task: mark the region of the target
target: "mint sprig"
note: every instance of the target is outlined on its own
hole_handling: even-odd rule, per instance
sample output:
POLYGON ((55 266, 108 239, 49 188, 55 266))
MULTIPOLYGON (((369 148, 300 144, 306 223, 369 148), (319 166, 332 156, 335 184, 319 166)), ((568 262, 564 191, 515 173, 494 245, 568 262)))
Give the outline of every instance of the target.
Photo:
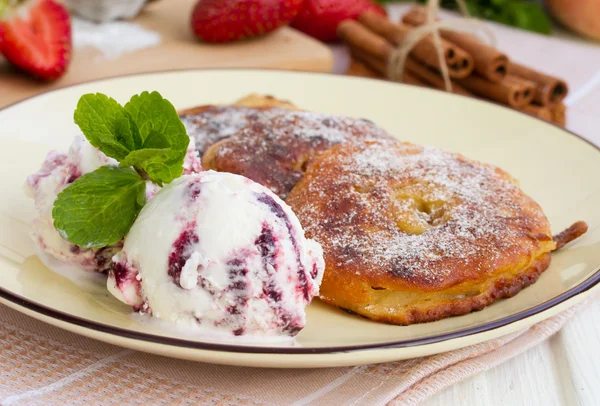
POLYGON ((115 100, 99 93, 85 95, 81 97, 74 115, 74 120, 91 144, 107 155, 119 161, 123 167, 132 166, 141 171, 153 182, 161 186, 182 175, 183 171, 183 164, 189 141, 185 128, 172 104, 157 92, 144 92, 135 96, 123 107, 115 100), (142 155, 138 151, 145 151, 142 155))
POLYGON ((114 244, 121 240, 128 232, 145 203, 146 179, 162 186, 183 174, 183 165, 189 141, 185 128, 172 104, 157 92, 145 92, 134 96, 123 106, 113 99, 101 93, 83 95, 79 101, 73 119, 90 143, 108 156, 119 161, 119 167, 104 166, 79 178, 61 192, 55 201, 52 214, 55 227, 64 239, 83 248, 97 248, 114 244))
POLYGON ((59 194, 55 202, 52 213, 55 227, 63 238, 83 248, 98 248, 114 244, 120 241, 129 230, 146 201, 145 192, 146 182, 134 169, 111 166, 103 166, 93 172, 83 175, 59 194))

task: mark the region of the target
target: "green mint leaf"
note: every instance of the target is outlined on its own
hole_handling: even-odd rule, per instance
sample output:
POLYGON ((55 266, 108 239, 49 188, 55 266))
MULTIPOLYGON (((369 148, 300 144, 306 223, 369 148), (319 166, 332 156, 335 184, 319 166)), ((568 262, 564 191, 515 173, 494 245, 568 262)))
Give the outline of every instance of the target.
POLYGON ((133 130, 125 122, 129 123, 129 119, 124 109, 117 101, 97 92, 96 94, 87 94, 81 97, 74 114, 74 120, 90 143, 108 156, 118 160, 124 158, 132 150, 133 140, 133 130))
POLYGON ((186 150, 189 143, 189 139, 185 127, 172 104, 161 96, 158 92, 144 92, 139 95, 133 96, 129 102, 124 106, 124 110, 128 113, 131 119, 137 126, 143 146, 152 132, 159 133, 165 135, 171 148, 177 150, 186 150))
POLYGON ((55 227, 64 239, 82 248, 98 248, 114 244, 120 241, 128 232, 145 202, 145 180, 136 172, 129 168, 122 168, 111 166, 103 166, 92 172, 82 176, 61 192, 55 201, 52 213, 55 227))
POLYGON ((137 128, 135 124, 131 122, 129 118, 120 118, 116 120, 115 125, 115 134, 119 142, 123 145, 130 151, 132 151, 141 148, 141 139, 137 128))
POLYGON ((139 95, 133 96, 124 108, 127 113, 139 131, 142 146, 121 160, 121 166, 132 166, 145 172, 150 180, 160 185, 166 184, 183 174, 183 164, 189 143, 189 137, 184 126, 172 104, 157 92, 144 92, 139 95))
POLYGON ((151 181, 161 186, 165 183, 168 183, 174 179, 180 177, 183 173, 183 163, 185 156, 177 151, 167 148, 147 148, 142 150, 133 151, 122 161, 121 166, 132 166, 146 173, 151 181))

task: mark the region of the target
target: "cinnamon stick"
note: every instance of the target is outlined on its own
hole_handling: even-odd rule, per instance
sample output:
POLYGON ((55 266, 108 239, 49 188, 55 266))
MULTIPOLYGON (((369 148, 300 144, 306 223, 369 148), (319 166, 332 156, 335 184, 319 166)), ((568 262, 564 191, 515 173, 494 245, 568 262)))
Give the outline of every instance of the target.
MULTIPOLYGON (((386 17, 368 10, 358 17, 359 22, 373 32, 381 36, 394 45, 400 45, 413 28, 403 24, 392 22, 386 17)), ((446 41, 442 40, 442 50, 449 73, 450 77, 455 78, 463 78, 471 74, 473 70, 473 59, 469 54, 459 47, 446 41)), ((414 57, 426 65, 439 70, 441 67, 436 48, 431 37, 430 35, 417 43, 409 54, 414 57)))
POLYGON ((527 105, 531 99, 531 95, 525 96, 528 88, 526 84, 507 78, 499 83, 491 82, 480 76, 475 74, 463 79, 457 79, 457 82, 473 93, 492 100, 517 108, 527 105))
POLYGON ((528 104, 523 106, 520 110, 526 113, 544 120, 549 121, 553 121, 553 115, 551 110, 547 106, 543 106, 534 104, 528 104))
POLYGON ((568 92, 567 84, 561 79, 548 75, 542 73, 520 64, 512 62, 509 65, 508 70, 510 74, 524 78, 536 84, 536 92, 534 96, 535 102, 542 105, 555 105, 560 103, 566 96, 568 92))
POLYGON ((355 76, 373 78, 378 78, 380 79, 384 77, 377 72, 365 65, 364 63, 353 57, 349 66, 345 73, 346 74, 351 76, 355 76))
POLYGON ((552 121, 556 124, 563 127, 566 125, 566 108, 565 104, 561 102, 552 106, 549 106, 552 116, 552 121))
POLYGON ((351 20, 346 20, 338 25, 337 32, 338 37, 353 49, 361 51, 381 61, 387 62, 393 51, 393 48, 386 39, 372 32, 357 21, 351 20))
POLYGON ((416 76, 409 72, 403 72, 403 82, 405 83, 423 87, 431 87, 430 85, 416 76))
MULTIPOLYGON (((437 72, 420 63, 413 58, 409 56, 406 62, 406 70, 418 78, 435 88, 442 90, 446 89, 444 80, 441 75, 437 72)), ((473 94, 455 81, 453 79, 452 84, 452 93, 461 94, 467 96, 474 96, 473 94)))
POLYGON ((522 104, 526 105, 530 104, 533 100, 535 92, 535 84, 532 82, 522 78, 508 74, 503 81, 506 84, 512 85, 520 87, 518 95, 516 95, 522 99, 522 104))
MULTIPOLYGON (((442 38, 456 45, 470 54, 473 59, 474 69, 479 75, 493 82, 501 82, 507 74, 507 66, 509 62, 507 56, 499 51, 495 48, 484 43, 475 36, 470 34, 446 29, 442 29, 440 32, 442 38)), ((420 26, 426 23, 426 10, 422 7, 415 7, 402 17, 402 22, 410 26, 420 26)))
MULTIPOLYGON (((384 61, 379 60, 365 52, 351 47, 350 49, 352 58, 362 64, 364 68, 372 72, 377 77, 384 78, 387 72, 387 67, 384 61)), ((405 83, 425 87, 430 87, 428 84, 406 70, 403 74, 403 78, 402 82, 405 83)))
POLYGON ((350 53, 352 58, 362 63, 378 75, 382 77, 386 77, 387 73, 387 66, 385 60, 379 59, 360 49, 355 48, 352 46, 350 46, 350 53))

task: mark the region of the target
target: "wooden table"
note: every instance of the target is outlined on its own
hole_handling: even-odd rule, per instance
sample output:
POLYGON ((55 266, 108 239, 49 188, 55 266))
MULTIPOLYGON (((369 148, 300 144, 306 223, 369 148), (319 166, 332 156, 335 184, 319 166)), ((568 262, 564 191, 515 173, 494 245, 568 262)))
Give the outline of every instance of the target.
MULTIPOLYGON (((545 406, 558 405, 600 405, 600 300, 596 300, 591 306, 577 315, 556 335, 542 344, 515 358, 495 368, 446 389, 427 401, 426 406, 509 405, 545 406)), ((516 60, 535 66, 544 67, 547 71, 567 80, 570 87, 570 94, 566 102, 568 106, 567 128, 600 146, 600 43, 592 43, 576 37, 557 27, 552 39, 497 25, 491 25, 498 39, 498 46, 516 60)), ((343 46, 331 46, 335 56, 334 72, 345 73, 349 63, 349 57, 343 46)), ((410 6, 404 5, 394 5, 388 8, 393 19, 397 19, 410 6)))
POLYGON ((195 0, 167 0, 150 4, 134 20, 135 25, 119 23, 102 26, 108 29, 108 34, 95 32, 93 26, 84 20, 75 21, 74 29, 78 26, 80 35, 110 37, 111 30, 121 35, 115 35, 115 45, 140 40, 130 31, 123 31, 123 24, 133 28, 138 27, 159 38, 158 44, 137 49, 133 52, 124 52, 117 56, 107 56, 97 48, 104 50, 105 46, 82 47, 74 40, 75 48, 68 72, 56 82, 48 84, 42 84, 24 75, 19 75, 0 58, 0 107, 39 93, 56 88, 86 81, 127 74, 182 69, 225 67, 245 67, 302 70, 322 72, 331 70, 333 61, 330 50, 322 43, 293 29, 284 27, 265 37, 238 42, 218 45, 202 43, 194 37, 190 24, 190 16, 195 0))

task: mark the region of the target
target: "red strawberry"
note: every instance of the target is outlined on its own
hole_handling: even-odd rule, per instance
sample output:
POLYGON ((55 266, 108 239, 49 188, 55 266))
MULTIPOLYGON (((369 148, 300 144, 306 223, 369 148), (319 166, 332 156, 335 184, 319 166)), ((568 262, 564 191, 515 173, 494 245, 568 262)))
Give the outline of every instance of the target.
POLYGON ((34 0, 19 3, 19 5, 6 10, 0 21, 0 42, 3 56, 15 66, 39 79, 49 81, 59 78, 66 70, 70 62, 72 45, 70 16, 65 7, 52 0, 34 0))
POLYGON ((199 0, 193 11, 191 22, 193 31, 198 38, 207 42, 228 42, 262 35, 275 30, 281 26, 287 24, 297 15, 303 0, 199 0))
POLYGON ((335 41, 337 38, 336 32, 338 24, 347 19, 355 19, 362 13, 368 10, 374 11, 387 16, 385 9, 369 0, 306 0, 302 5, 301 9, 296 18, 292 21, 291 26, 317 39, 327 42, 335 41))

